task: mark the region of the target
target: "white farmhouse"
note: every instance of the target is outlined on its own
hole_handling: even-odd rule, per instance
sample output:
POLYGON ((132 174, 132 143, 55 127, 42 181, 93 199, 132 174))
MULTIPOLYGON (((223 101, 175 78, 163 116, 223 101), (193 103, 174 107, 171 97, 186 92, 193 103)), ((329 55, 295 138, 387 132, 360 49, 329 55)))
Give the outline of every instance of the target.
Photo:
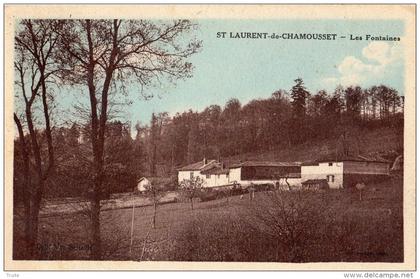
POLYGON ((310 180, 314 180, 325 179, 331 189, 337 189, 351 187, 360 182, 368 183, 374 181, 387 178, 389 175, 389 170, 390 162, 380 159, 370 159, 361 156, 353 157, 348 156, 339 158, 327 157, 312 163, 308 163, 302 164, 301 171, 302 184, 310 180))
POLYGON ((296 186, 300 185, 301 180, 300 167, 300 163, 270 162, 266 162, 250 161, 233 164, 227 168, 224 168, 223 164, 214 160, 208 161, 204 160, 178 169, 178 182, 180 183, 185 179, 189 180, 199 176, 204 182, 204 187, 214 187, 231 186, 235 184, 243 187, 247 187, 251 185, 270 184, 274 186, 283 187, 296 186))
POLYGON ((303 185, 307 188, 328 186, 329 188, 336 189, 351 187, 358 183, 368 183, 389 177, 390 166, 390 162, 380 159, 370 159, 361 156, 353 157, 348 156, 340 158, 325 158, 312 163, 288 162, 258 161, 250 161, 231 164, 227 169, 219 162, 215 160, 208 161, 205 159, 178 169, 178 183, 180 183, 185 179, 189 180, 199 176, 204 182, 204 187, 219 187, 237 185, 245 188, 252 185, 258 185, 271 184, 282 189, 290 189, 290 187, 300 187, 303 185))
POLYGON ((186 166, 182 167, 178 169, 178 181, 179 185, 183 180, 190 180, 196 177, 200 177, 204 182, 204 187, 211 187, 215 186, 214 183, 214 179, 211 174, 206 174, 206 170, 207 171, 214 169, 222 169, 221 163, 215 160, 208 160, 204 158, 203 160, 186 166))

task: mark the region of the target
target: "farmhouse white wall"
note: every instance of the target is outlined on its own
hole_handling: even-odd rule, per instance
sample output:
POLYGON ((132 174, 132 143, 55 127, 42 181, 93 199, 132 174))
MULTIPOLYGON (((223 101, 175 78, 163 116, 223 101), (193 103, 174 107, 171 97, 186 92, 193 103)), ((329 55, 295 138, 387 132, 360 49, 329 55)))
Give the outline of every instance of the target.
POLYGON ((196 171, 179 171, 178 176, 178 183, 181 183, 184 179, 189 180, 191 179, 191 172, 192 172, 194 177, 200 177, 204 182, 203 187, 211 187, 228 185, 230 183, 229 180, 229 175, 223 174, 217 175, 219 174, 211 174, 208 179, 207 176, 203 174, 201 174, 199 170, 196 171))
POLYGON ((235 182, 240 183, 241 177, 241 168, 231 168, 233 169, 229 169, 229 182, 231 183, 235 182))
POLYGON ((214 175, 215 177, 216 184, 217 186, 221 186, 229 184, 229 174, 222 174, 218 175, 214 175))
POLYGON ((191 174, 192 172, 194 177, 199 177, 205 181, 206 181, 206 179, 205 175, 202 175, 199 170, 194 170, 196 171, 179 171, 178 174, 178 183, 181 183, 184 179, 189 180, 191 179, 191 174))
POLYGON ((224 186, 229 184, 229 175, 225 174, 211 174, 209 178, 206 178, 206 183, 205 187, 213 187, 224 186))
POLYGON ((310 179, 328 179, 328 175, 334 175, 334 182, 328 181, 329 186, 336 189, 343 188, 343 162, 336 162, 330 163, 319 163, 318 165, 302 166, 301 169, 301 181, 303 182, 310 179), (328 164, 332 164, 331 166, 328 164))

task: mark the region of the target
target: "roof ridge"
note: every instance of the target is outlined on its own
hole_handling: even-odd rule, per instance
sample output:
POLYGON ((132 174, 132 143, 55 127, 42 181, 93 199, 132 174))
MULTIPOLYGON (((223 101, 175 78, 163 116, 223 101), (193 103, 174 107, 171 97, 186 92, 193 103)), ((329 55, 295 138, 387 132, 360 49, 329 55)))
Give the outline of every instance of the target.
MULTIPOLYGON (((208 160, 208 162, 204 164, 203 165, 200 169, 204 168, 205 167, 211 163, 214 162, 218 162, 214 159, 210 160, 208 160)), ((199 163, 198 161, 197 163, 199 163)))

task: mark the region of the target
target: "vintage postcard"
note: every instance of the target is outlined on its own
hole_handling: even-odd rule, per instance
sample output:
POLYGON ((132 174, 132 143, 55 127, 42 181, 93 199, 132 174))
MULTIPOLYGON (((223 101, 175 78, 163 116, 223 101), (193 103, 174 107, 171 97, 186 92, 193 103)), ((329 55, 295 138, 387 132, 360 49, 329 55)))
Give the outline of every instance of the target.
POLYGON ((416 239, 415 200, 416 196, 415 161, 415 5, 51 5, 5 5, 5 195, 4 200, 5 270, 374 270, 415 271, 416 239))

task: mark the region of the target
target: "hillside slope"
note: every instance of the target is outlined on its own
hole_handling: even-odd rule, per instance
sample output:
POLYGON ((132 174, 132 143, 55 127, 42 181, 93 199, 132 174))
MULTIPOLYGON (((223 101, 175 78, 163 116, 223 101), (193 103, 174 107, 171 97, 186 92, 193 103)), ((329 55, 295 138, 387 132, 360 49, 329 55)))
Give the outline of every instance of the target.
MULTIPOLYGON (((404 144, 403 135, 400 128, 379 128, 370 130, 368 129, 356 129, 349 131, 350 153, 353 155, 361 155, 375 157, 379 157, 390 160, 394 160, 398 155, 403 154, 403 148, 404 144)), ((263 161, 298 161, 302 162, 315 160, 325 155, 335 154, 340 147, 339 138, 331 138, 322 140, 316 140, 299 145, 285 148, 274 147, 271 151, 247 153, 225 158, 222 160, 229 164, 234 162, 252 160, 263 161)))

